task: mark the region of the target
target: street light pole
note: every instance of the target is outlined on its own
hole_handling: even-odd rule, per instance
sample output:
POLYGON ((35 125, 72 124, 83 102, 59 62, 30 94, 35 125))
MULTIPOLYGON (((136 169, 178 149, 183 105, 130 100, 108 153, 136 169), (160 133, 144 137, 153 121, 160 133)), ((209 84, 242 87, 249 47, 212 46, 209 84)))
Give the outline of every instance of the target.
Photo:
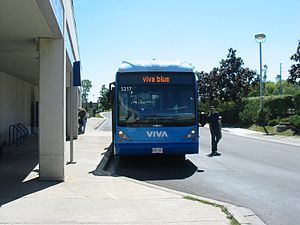
POLYGON ((265 40, 266 37, 265 34, 261 33, 257 34, 255 36, 256 43, 257 41, 259 44, 259 48, 260 64, 260 111, 262 111, 263 107, 262 89, 262 44, 265 40))
POLYGON ((260 63, 260 112, 263 108, 263 104, 262 93, 262 44, 263 43, 259 42, 259 47, 260 63))

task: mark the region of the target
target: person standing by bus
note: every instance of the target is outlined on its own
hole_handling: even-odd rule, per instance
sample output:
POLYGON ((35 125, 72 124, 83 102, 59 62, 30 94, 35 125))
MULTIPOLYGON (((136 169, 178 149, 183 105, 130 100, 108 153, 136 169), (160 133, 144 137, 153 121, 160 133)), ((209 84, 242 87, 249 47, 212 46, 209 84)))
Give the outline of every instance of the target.
POLYGON ((78 115, 79 117, 79 134, 84 134, 85 132, 86 125, 87 121, 87 114, 84 108, 80 108, 79 111, 78 115))
POLYGON ((221 130, 221 117, 217 111, 216 111, 214 106, 211 106, 210 109, 211 110, 208 116, 207 120, 208 120, 211 136, 211 154, 207 155, 211 157, 214 156, 220 156, 221 154, 217 152, 217 147, 218 143, 222 137, 221 130))

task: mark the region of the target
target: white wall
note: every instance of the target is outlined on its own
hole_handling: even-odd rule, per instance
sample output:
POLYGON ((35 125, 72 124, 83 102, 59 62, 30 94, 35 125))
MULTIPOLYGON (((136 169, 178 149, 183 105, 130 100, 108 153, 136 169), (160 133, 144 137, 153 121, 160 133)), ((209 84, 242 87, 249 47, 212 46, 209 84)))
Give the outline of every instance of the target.
POLYGON ((76 25, 74 11, 73 5, 71 0, 65 0, 63 1, 66 14, 66 21, 68 25, 71 42, 74 54, 74 58, 76 62, 77 61, 80 59, 79 52, 79 48, 76 30, 76 25))
POLYGON ((28 128, 31 124, 31 104, 34 103, 37 98, 37 87, 30 84, 17 78, 0 71, 0 133, 0 146, 4 141, 8 141, 8 133, 9 125, 16 123, 23 123, 28 128))

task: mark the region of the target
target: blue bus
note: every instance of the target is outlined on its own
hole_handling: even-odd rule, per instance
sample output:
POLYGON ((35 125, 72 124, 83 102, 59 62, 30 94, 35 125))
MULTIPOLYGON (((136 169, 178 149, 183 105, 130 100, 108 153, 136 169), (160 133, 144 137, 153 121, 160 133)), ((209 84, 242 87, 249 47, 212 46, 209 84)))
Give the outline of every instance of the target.
POLYGON ((110 84, 110 88, 113 110, 112 114, 113 140, 114 154, 122 156, 137 155, 150 155, 157 154, 162 155, 185 156, 185 154, 191 154, 198 153, 199 146, 198 141, 199 134, 197 112, 197 88, 195 74, 191 65, 185 62, 173 63, 165 63, 154 60, 149 62, 122 62, 116 74, 115 82, 110 84))

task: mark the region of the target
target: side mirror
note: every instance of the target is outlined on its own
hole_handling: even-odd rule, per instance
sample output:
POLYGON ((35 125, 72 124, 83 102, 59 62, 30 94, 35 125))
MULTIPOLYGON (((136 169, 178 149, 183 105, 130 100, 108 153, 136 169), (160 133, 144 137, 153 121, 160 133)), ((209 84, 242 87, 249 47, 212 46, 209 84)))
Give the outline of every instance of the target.
POLYGON ((115 86, 115 82, 113 82, 109 84, 109 85, 108 100, 110 105, 113 105, 114 103, 114 99, 115 87, 112 86, 115 86))
POLYGON ((113 87, 110 91, 109 89, 108 96, 108 100, 110 105, 113 105, 114 101, 114 94, 115 88, 113 87))

